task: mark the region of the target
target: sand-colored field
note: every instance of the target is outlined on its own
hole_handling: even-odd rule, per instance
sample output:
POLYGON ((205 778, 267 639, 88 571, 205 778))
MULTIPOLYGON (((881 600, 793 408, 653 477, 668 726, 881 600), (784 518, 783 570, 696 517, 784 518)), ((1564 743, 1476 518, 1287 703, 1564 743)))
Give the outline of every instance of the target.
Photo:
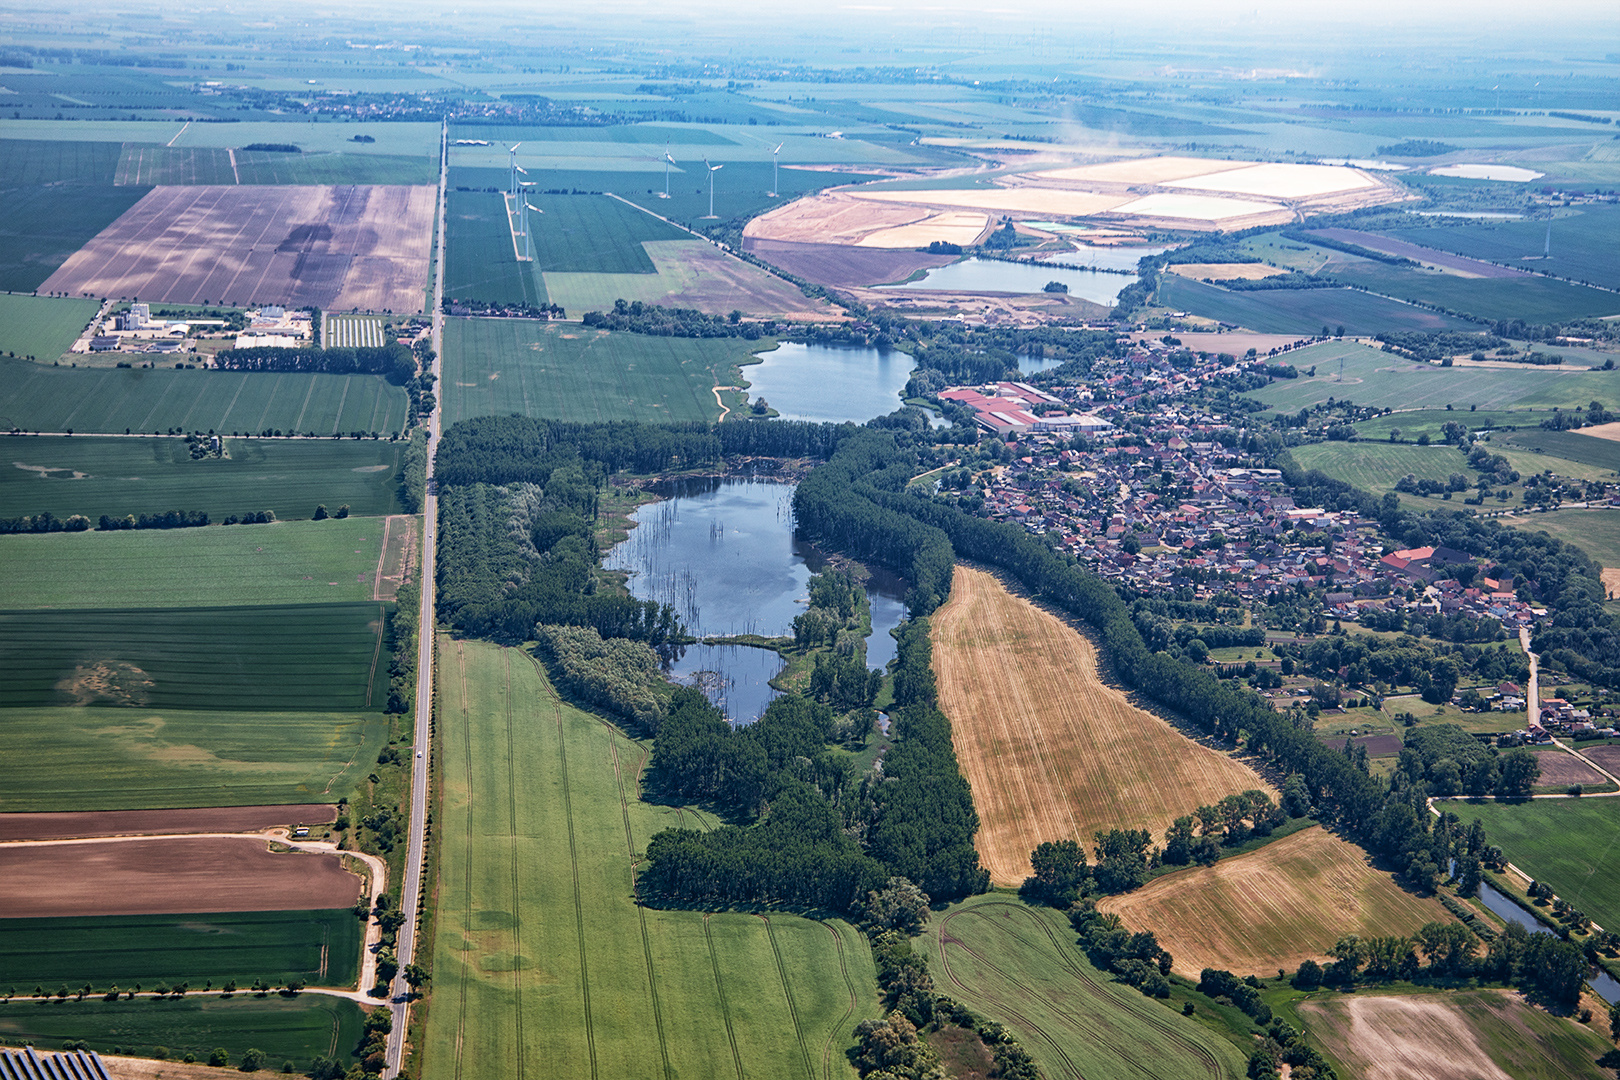
POLYGON ((1205 176, 1224 171, 1242 169, 1252 163, 1241 161, 1219 161, 1207 159, 1166 156, 1140 159, 1132 159, 1042 172, 1037 175, 1054 180, 1135 185, 1158 185, 1191 177, 1205 176))
POLYGON ((196 837, 23 843, 0 846, 0 911, 12 918, 58 916, 323 909, 351 906, 361 894, 362 881, 344 869, 336 854, 272 853, 263 838, 248 836, 200 836, 196 837))
POLYGON ((1613 441, 1620 441, 1620 422, 1611 422, 1603 424, 1584 427, 1579 430, 1580 434, 1613 441))
POLYGON ((1378 186, 1377 182, 1356 169, 1338 166, 1285 163, 1261 163, 1238 169, 1165 181, 1165 187, 1289 199, 1306 198, 1378 186))
POLYGON ((1123 692, 1101 682, 1093 643, 1054 615, 1011 593, 989 573, 957 566, 950 601, 934 616, 933 639, 942 707, 952 721, 954 745, 972 789, 981 824, 976 847, 995 884, 1019 884, 1030 872, 1029 853, 1043 840, 1076 839, 1090 848, 1095 831, 1116 828, 1148 828, 1157 838, 1174 818, 1230 794, 1269 786, 1249 767, 1183 736, 1167 722, 1132 705, 1123 692))
POLYGON ((1596 1066, 1596 1058, 1612 1047, 1592 1030, 1536 1008, 1513 991, 1489 989, 1446 994, 1379 996, 1364 994, 1327 996, 1303 1002, 1298 1007, 1313 1036, 1359 1080, 1509 1080, 1513 1077, 1601 1078, 1613 1074, 1596 1066))
POLYGON ((832 193, 798 199, 749 221, 744 230, 744 236, 751 239, 827 244, 853 244, 872 232, 922 221, 930 215, 923 207, 889 204, 832 193))
POLYGON ((155 302, 243 305, 262 303, 400 312, 422 311, 436 194, 433 186, 158 186, 63 263, 40 288, 74 295, 135 296, 155 302))
POLYGON ((258 831, 278 826, 326 824, 335 820, 338 807, 329 803, 238 807, 214 807, 179 809, 13 813, 0 814, 0 840, 35 840, 138 835, 258 831))
POLYGON ((933 215, 920 222, 877 231, 862 238, 856 246, 883 248, 917 248, 937 241, 967 246, 975 243, 989 222, 989 216, 983 212, 967 211, 953 211, 933 215))
POLYGON ((1193 264, 1174 264, 1167 268, 1168 272, 1199 280, 1255 280, 1286 274, 1287 270, 1260 263, 1197 263, 1193 264))
POLYGON ((1145 217, 1186 219, 1204 221, 1218 221, 1242 217, 1275 213, 1283 208, 1274 203, 1192 194, 1154 193, 1112 208, 1118 214, 1145 217))
POLYGON ((1240 974, 1270 975, 1280 968, 1292 970, 1306 959, 1323 960, 1338 937, 1352 933, 1368 936, 1412 933, 1426 923, 1451 919, 1437 900, 1419 898, 1400 889, 1389 874, 1371 868, 1364 850, 1319 827, 1311 827, 1250 853, 1162 877, 1135 892, 1106 899, 1101 906, 1135 930, 1151 929, 1173 956, 1176 971, 1194 976, 1204 967, 1222 968, 1240 974))
MULTIPOLYGON (((1274 348, 1280 348, 1300 341, 1300 335, 1265 334, 1243 331, 1223 333, 1203 332, 1179 332, 1174 335, 1186 348, 1195 352, 1207 352, 1213 355, 1229 354, 1235 357, 1243 357, 1249 348, 1253 348, 1262 355, 1274 348)), ((1133 341, 1158 340, 1164 336, 1160 331, 1137 332, 1131 335, 1133 341)))
POLYGON ((1606 595, 1611 598, 1620 598, 1620 568, 1611 568, 1605 567, 1600 570, 1601 579, 1606 595))
POLYGON ((852 197, 873 201, 983 210, 994 213, 1026 213, 1079 217, 1113 210, 1128 200, 1123 196, 1060 189, 1026 186, 1017 188, 907 191, 853 191, 852 197))

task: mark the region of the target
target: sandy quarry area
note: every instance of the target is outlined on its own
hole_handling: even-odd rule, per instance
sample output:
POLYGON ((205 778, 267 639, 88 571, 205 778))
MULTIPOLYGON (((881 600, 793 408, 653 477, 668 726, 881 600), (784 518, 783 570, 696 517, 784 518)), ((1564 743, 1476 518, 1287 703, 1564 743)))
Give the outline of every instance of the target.
POLYGON ((1123 196, 1065 189, 1024 186, 1011 188, 945 189, 914 191, 854 191, 850 193, 855 198, 883 202, 917 204, 936 207, 956 207, 998 213, 1020 213, 1074 217, 1083 217, 1111 210, 1130 200, 1123 196))
POLYGON ((361 893, 362 881, 344 868, 337 854, 273 853, 262 836, 199 836, 192 837, 16 843, 0 846, 0 911, 13 918, 166 913, 325 909, 352 906, 361 893))
POLYGON ((856 244, 864 237, 878 231, 922 221, 929 216, 929 211, 921 207, 902 205, 884 205, 838 193, 811 196, 793 201, 749 221, 744 230, 744 238, 804 243, 837 244, 856 244))
POLYGON ((1285 163, 1263 163, 1241 168, 1163 182, 1164 187, 1288 199, 1302 199, 1378 186, 1377 181, 1356 169, 1350 167, 1285 163))
POLYGON ((867 247, 908 249, 926 246, 937 241, 965 246, 976 243, 989 224, 989 216, 983 212, 971 211, 958 211, 937 214, 917 223, 877 231, 862 238, 856 246, 867 247))
POLYGON ((1259 263, 1189 263, 1171 265, 1167 269, 1170 273, 1199 280, 1255 280, 1287 274, 1288 270, 1259 263))
POLYGON ((1121 204, 1115 208, 1121 216, 1189 219, 1197 221, 1224 221, 1229 219, 1272 214, 1281 212, 1291 219, 1292 213, 1275 203, 1207 195, 1160 192, 1121 204))
POLYGON ((1251 163, 1238 161, 1219 161, 1208 159, 1165 156, 1111 162, 1099 164, 1045 171, 1035 175, 1046 179, 1087 183, 1155 186, 1191 177, 1205 176, 1227 170, 1241 169, 1251 163))

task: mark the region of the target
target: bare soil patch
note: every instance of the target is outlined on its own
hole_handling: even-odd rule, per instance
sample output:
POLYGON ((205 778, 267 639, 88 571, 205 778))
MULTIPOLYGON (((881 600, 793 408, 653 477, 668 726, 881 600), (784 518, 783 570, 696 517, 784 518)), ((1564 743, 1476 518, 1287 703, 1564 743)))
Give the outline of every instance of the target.
POLYGON ((833 244, 792 242, 745 237, 744 250, 795 276, 826 286, 837 288, 854 288, 902 281, 919 271, 946 265, 954 261, 954 256, 911 251, 864 248, 833 244))
MULTIPOLYGON (((1398 755, 1404 745, 1400 737, 1394 734, 1383 734, 1381 735, 1355 737, 1349 740, 1354 745, 1364 747, 1370 757, 1398 755)), ((1345 738, 1327 735, 1322 735, 1318 738, 1325 744, 1335 749, 1342 748, 1345 738)))
POLYGON ((981 822, 976 847, 995 884, 1015 885, 1030 873, 1029 854, 1043 840, 1074 839, 1090 848, 1096 829, 1145 828, 1159 836, 1175 817, 1234 793, 1269 786, 1248 766, 1184 736, 1167 722, 1133 705, 1123 692, 1102 682, 1093 643, 1058 617, 1011 593, 989 573, 957 566, 950 602, 934 616, 933 639, 942 707, 952 721, 954 746, 970 783, 981 822))
POLYGON ((313 305, 324 308, 421 312, 426 281, 435 191, 431 186, 198 186, 157 187, 60 266, 41 289, 100 296, 137 296, 154 302, 313 305))
POLYGON ((0 912, 12 918, 58 916, 320 909, 352 906, 361 895, 362 881, 344 869, 337 855, 270 852, 264 840, 252 837, 192 837, 54 843, 0 848, 0 912))
POLYGON ((328 804, 265 805, 261 806, 144 810, 24 813, 0 813, 0 841, 35 840, 194 833, 251 832, 281 826, 329 824, 337 818, 337 806, 328 804))
POLYGON ((1254 852, 1161 877, 1135 892, 1103 900, 1102 909, 1117 914, 1133 930, 1153 929, 1161 944, 1173 954, 1176 971, 1195 977, 1203 967, 1216 967, 1242 974, 1271 975, 1279 968, 1291 970, 1307 959, 1325 960, 1327 951, 1339 937, 1352 932, 1365 936, 1411 933, 1430 921, 1450 921, 1438 900, 1415 897, 1396 885, 1391 875, 1371 866, 1363 850, 1318 826, 1276 841, 1254 852))
POLYGON ((1578 747, 1582 755, 1590 759, 1609 772, 1620 775, 1620 746, 1612 743, 1600 744, 1586 743, 1578 747))
POLYGON ((1537 782, 1539 787, 1554 787, 1563 788, 1574 784, 1591 785, 1605 784, 1609 781, 1601 772, 1572 754, 1560 749, 1534 751, 1536 758, 1541 767, 1541 773, 1537 782))
POLYGON ((989 215, 976 211, 956 211, 935 214, 919 222, 873 232, 858 241, 858 246, 907 249, 925 247, 934 242, 953 243, 962 246, 974 245, 989 225, 989 215))
POLYGON ((854 244, 872 232, 922 221, 929 211, 917 206, 887 205, 833 193, 816 195, 796 200, 751 220, 744 229, 744 238, 813 243, 854 244))
POLYGON ((1197 263, 1193 264, 1176 264, 1168 267, 1169 272, 1198 280, 1259 280, 1269 277, 1285 275, 1289 271, 1261 263, 1197 263))

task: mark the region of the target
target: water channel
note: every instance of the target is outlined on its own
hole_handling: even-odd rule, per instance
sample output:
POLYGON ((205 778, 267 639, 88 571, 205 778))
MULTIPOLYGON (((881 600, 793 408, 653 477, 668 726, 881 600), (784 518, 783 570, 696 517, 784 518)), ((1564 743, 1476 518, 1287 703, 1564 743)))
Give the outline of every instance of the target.
MULTIPOLYGON (((636 598, 672 605, 693 636, 791 636, 793 619, 806 609, 809 576, 826 566, 826 557, 795 534, 792 506, 795 485, 767 480, 700 478, 675 482, 657 492, 664 497, 639 509, 631 516, 638 526, 603 559, 606 567, 627 572, 629 589, 636 598)), ((704 690, 735 722, 756 720, 777 693, 767 684, 784 666, 774 651, 744 646, 695 645, 687 647, 669 664, 671 677, 704 690)), ((890 632, 905 618, 904 583, 893 575, 874 571, 866 590, 872 611, 873 632, 868 641, 868 665, 881 668, 894 656, 895 644, 890 632)))
POLYGON ((761 363, 743 368, 751 400, 765 399, 785 420, 861 423, 901 408, 901 394, 915 366, 911 356, 903 352, 856 346, 784 343, 774 350, 760 354, 761 363))

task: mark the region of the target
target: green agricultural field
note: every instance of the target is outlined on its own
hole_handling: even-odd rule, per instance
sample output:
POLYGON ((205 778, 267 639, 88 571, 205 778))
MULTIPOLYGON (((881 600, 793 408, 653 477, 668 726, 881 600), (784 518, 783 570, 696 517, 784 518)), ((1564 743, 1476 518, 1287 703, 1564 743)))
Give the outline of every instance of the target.
POLYGON ((1466 278, 1459 275, 1388 265, 1368 259, 1336 265, 1330 271, 1331 277, 1398 299, 1428 304, 1486 320, 1519 319, 1536 324, 1555 323, 1620 313, 1620 295, 1545 277, 1527 275, 1498 278, 1466 278))
POLYGON ((16 437, 0 443, 0 519, 48 512, 64 518, 73 514, 121 516, 173 509, 205 510, 215 522, 250 511, 270 510, 283 520, 308 517, 317 503, 334 511, 346 504, 356 518, 400 513, 398 498, 400 461, 404 443, 381 440, 299 440, 225 439, 225 457, 193 460, 184 439, 77 436, 16 437))
MULTIPOLYGON (((1294 448, 1289 452, 1303 468, 1319 470, 1329 476, 1349 483, 1362 490, 1378 496, 1395 491, 1395 485, 1404 475, 1411 474, 1418 479, 1431 479, 1444 484, 1451 474, 1461 474, 1472 484, 1478 474, 1467 467, 1466 457, 1454 447, 1361 442, 1327 442, 1294 448)), ((1402 496, 1405 503, 1433 509, 1445 503, 1440 497, 1402 496)), ((1463 494, 1454 494, 1460 510, 1463 494)))
POLYGON ((1439 221, 1431 225, 1378 230, 1387 236, 1475 258, 1535 270, 1611 288, 1620 287, 1620 267, 1613 256, 1620 243, 1620 208, 1600 205, 1568 209, 1555 219, 1516 220, 1462 223, 1439 221), (1549 243, 1549 226, 1553 259, 1539 259, 1549 243))
POLYGON ((83 299, 37 297, 12 294, 0 294, 0 352, 10 356, 52 361, 66 353, 96 314, 99 306, 95 300, 83 299))
POLYGON ((544 212, 540 215, 530 214, 530 227, 535 244, 534 261, 540 271, 627 274, 654 274, 656 269, 641 243, 650 240, 686 240, 689 234, 623 202, 604 195, 536 195, 528 200, 544 212))
MULTIPOLYGON (((439 155, 441 127, 437 122, 396 122, 290 123, 271 121, 246 121, 227 124, 192 124, 173 139, 173 145, 179 147, 233 147, 239 149, 256 143, 297 145, 305 153, 345 153, 386 156, 412 156, 430 159, 436 163, 439 155), (375 141, 368 143, 356 143, 354 138, 368 134, 375 141)), ((149 141, 169 142, 167 138, 149 141)))
POLYGON ((1248 395, 1281 411, 1291 412, 1332 399, 1381 408, 1434 410, 1453 404, 1460 411, 1477 404, 1480 409, 1583 407, 1593 400, 1620 401, 1620 371, 1568 371, 1544 368, 1441 367, 1412 361, 1363 345, 1346 342, 1328 342, 1280 355, 1276 361, 1293 365, 1302 372, 1300 379, 1278 380, 1248 395), (1343 382, 1339 381, 1339 358, 1344 359, 1343 382), (1315 367, 1314 377, 1303 374, 1315 367))
MULTIPOLYGON (((66 184, 20 188, 4 192, 0 202, 0 291, 31 292, 39 287, 66 259, 146 195, 148 188, 131 186, 115 187, 109 182, 101 186, 66 184)), ((0 374, 0 386, 16 381, 8 370, 0 374)))
POLYGON ((120 142, 89 142, 8 138, 0 142, 0 190, 53 184, 111 185, 114 181, 122 151, 120 142))
POLYGON ((1156 300, 1160 306, 1246 327, 1260 333, 1315 334, 1324 326, 1345 326, 1347 333, 1368 335, 1383 331, 1408 330, 1471 330, 1477 327, 1462 320, 1364 292, 1348 289, 1231 291, 1175 275, 1161 277, 1156 300))
POLYGON ((344 520, 284 521, 260 525, 213 526, 176 530, 98 531, 0 536, 0 564, 7 568, 0 587, 0 607, 12 609, 49 608, 165 608, 370 601, 381 548, 382 520, 352 517, 344 520))
POLYGON ((118 164, 116 183, 120 185, 230 185, 238 182, 229 151, 223 148, 203 147, 174 147, 154 145, 126 144, 118 164))
POLYGON ((446 324, 441 396, 446 424, 476 416, 518 412, 533 417, 575 420, 714 421, 721 414, 712 387, 737 384, 739 366, 768 344, 737 339, 687 339, 600 332, 527 320, 455 319, 446 324))
POLYGON ((1549 883, 1558 895, 1605 927, 1620 925, 1620 847, 1614 840, 1620 833, 1620 800, 1598 798, 1538 800, 1521 804, 1453 801, 1442 805, 1468 823, 1477 818, 1483 821, 1489 842, 1502 848, 1509 861, 1534 878, 1549 883))
POLYGON ((387 646, 389 605, 377 602, 277 607, 146 608, 131 610, 0 611, 0 700, 9 708, 72 705, 118 706, 160 710, 177 709, 279 711, 382 710, 387 700, 389 653, 387 646))
POLYGON ((39 983, 51 990, 64 983, 75 989, 87 983, 99 988, 183 982, 200 989, 207 981, 221 987, 228 980, 247 987, 260 978, 281 986, 296 978, 308 985, 349 987, 358 979, 359 957, 365 925, 350 909, 162 915, 0 919, 0 978, 24 993, 39 983))
POLYGON ((1543 531, 1558 539, 1578 546, 1601 567, 1620 568, 1620 510, 1566 510, 1504 519, 1505 524, 1531 531, 1543 531))
POLYGON ((470 192, 453 190, 447 193, 445 295, 452 299, 475 299, 495 303, 537 306, 547 302, 543 280, 532 264, 517 263, 503 195, 481 191, 470 192))
POLYGON ((405 392, 375 375, 239 372, 157 367, 142 369, 56 367, 7 359, 0 361, 0 431, 14 429, 30 431, 96 433, 156 432, 178 427, 188 431, 259 434, 268 430, 325 435, 358 431, 385 434, 403 429, 408 403, 405 392))
MULTIPOLYGON (((1493 444, 1500 444, 1505 448, 1517 448, 1541 455, 1565 459, 1593 467, 1608 473, 1620 472, 1620 442, 1581 434, 1575 431, 1557 431, 1529 428, 1492 438, 1493 444)), ((1549 463, 1556 473, 1559 469, 1549 463)))
POLYGON ((543 148, 546 144, 588 142, 658 148, 665 144, 679 144, 712 147, 736 147, 736 140, 702 126, 687 124, 625 124, 593 128, 474 124, 452 126, 449 137, 487 140, 493 143, 532 143, 543 148))
POLYGON ((537 665, 524 652, 441 637, 443 795, 435 814, 438 915, 432 950, 434 999, 423 1044, 423 1076, 530 1075, 825 1078, 853 1076, 845 1057, 856 1023, 879 1014, 870 951, 851 926, 774 912, 709 914, 638 907, 632 900, 633 861, 653 833, 667 826, 713 827, 709 814, 640 801, 638 783, 650 748, 596 717, 559 703, 537 665))
POLYGON ((1244 1057, 1233 1045, 1192 1020, 1095 969, 1074 943, 1074 934, 1059 912, 1031 907, 1008 897, 991 895, 971 899, 934 915, 920 943, 937 988, 985 1017, 1005 1025, 1036 1060, 1046 1077, 1094 1080, 1121 1080, 1148 1076, 1235 1079, 1245 1075, 1244 1057))
POLYGON ((1368 440, 1387 440, 1392 429, 1399 429, 1402 441, 1412 441, 1425 434, 1435 441, 1441 440, 1443 425, 1448 422, 1461 422, 1471 431, 1515 426, 1534 427, 1542 420, 1552 415, 1551 410, 1477 410, 1413 409, 1393 413, 1357 423, 1354 427, 1360 438, 1368 440))
POLYGON ((0 792, 0 812, 103 810, 315 803, 355 797, 388 739, 389 721, 380 713, 299 713, 167 711, 78 707, 0 709, 0 732, 12 761, 29 763, 26 768, 8 768, 6 785, 0 792))
POLYGON ((216 1047, 228 1050, 234 1063, 251 1047, 265 1052, 268 1067, 277 1068, 290 1059, 298 1071, 306 1070, 316 1057, 335 1057, 349 1063, 362 1035, 362 1009, 353 1001, 331 996, 306 993, 292 999, 238 993, 230 999, 195 996, 157 1001, 147 997, 110 1003, 97 998, 46 1003, 14 1001, 0 1006, 0 1041, 14 1045, 32 1044, 46 1050, 67 1040, 82 1040, 99 1053, 120 1053, 149 1057, 158 1046, 177 1059, 188 1053, 205 1063, 216 1047))
POLYGON ((235 154, 237 182, 244 184, 271 185, 334 185, 351 184, 436 185, 438 180, 437 156, 397 156, 355 152, 358 148, 346 146, 346 153, 325 152, 294 154, 237 150, 235 154))

